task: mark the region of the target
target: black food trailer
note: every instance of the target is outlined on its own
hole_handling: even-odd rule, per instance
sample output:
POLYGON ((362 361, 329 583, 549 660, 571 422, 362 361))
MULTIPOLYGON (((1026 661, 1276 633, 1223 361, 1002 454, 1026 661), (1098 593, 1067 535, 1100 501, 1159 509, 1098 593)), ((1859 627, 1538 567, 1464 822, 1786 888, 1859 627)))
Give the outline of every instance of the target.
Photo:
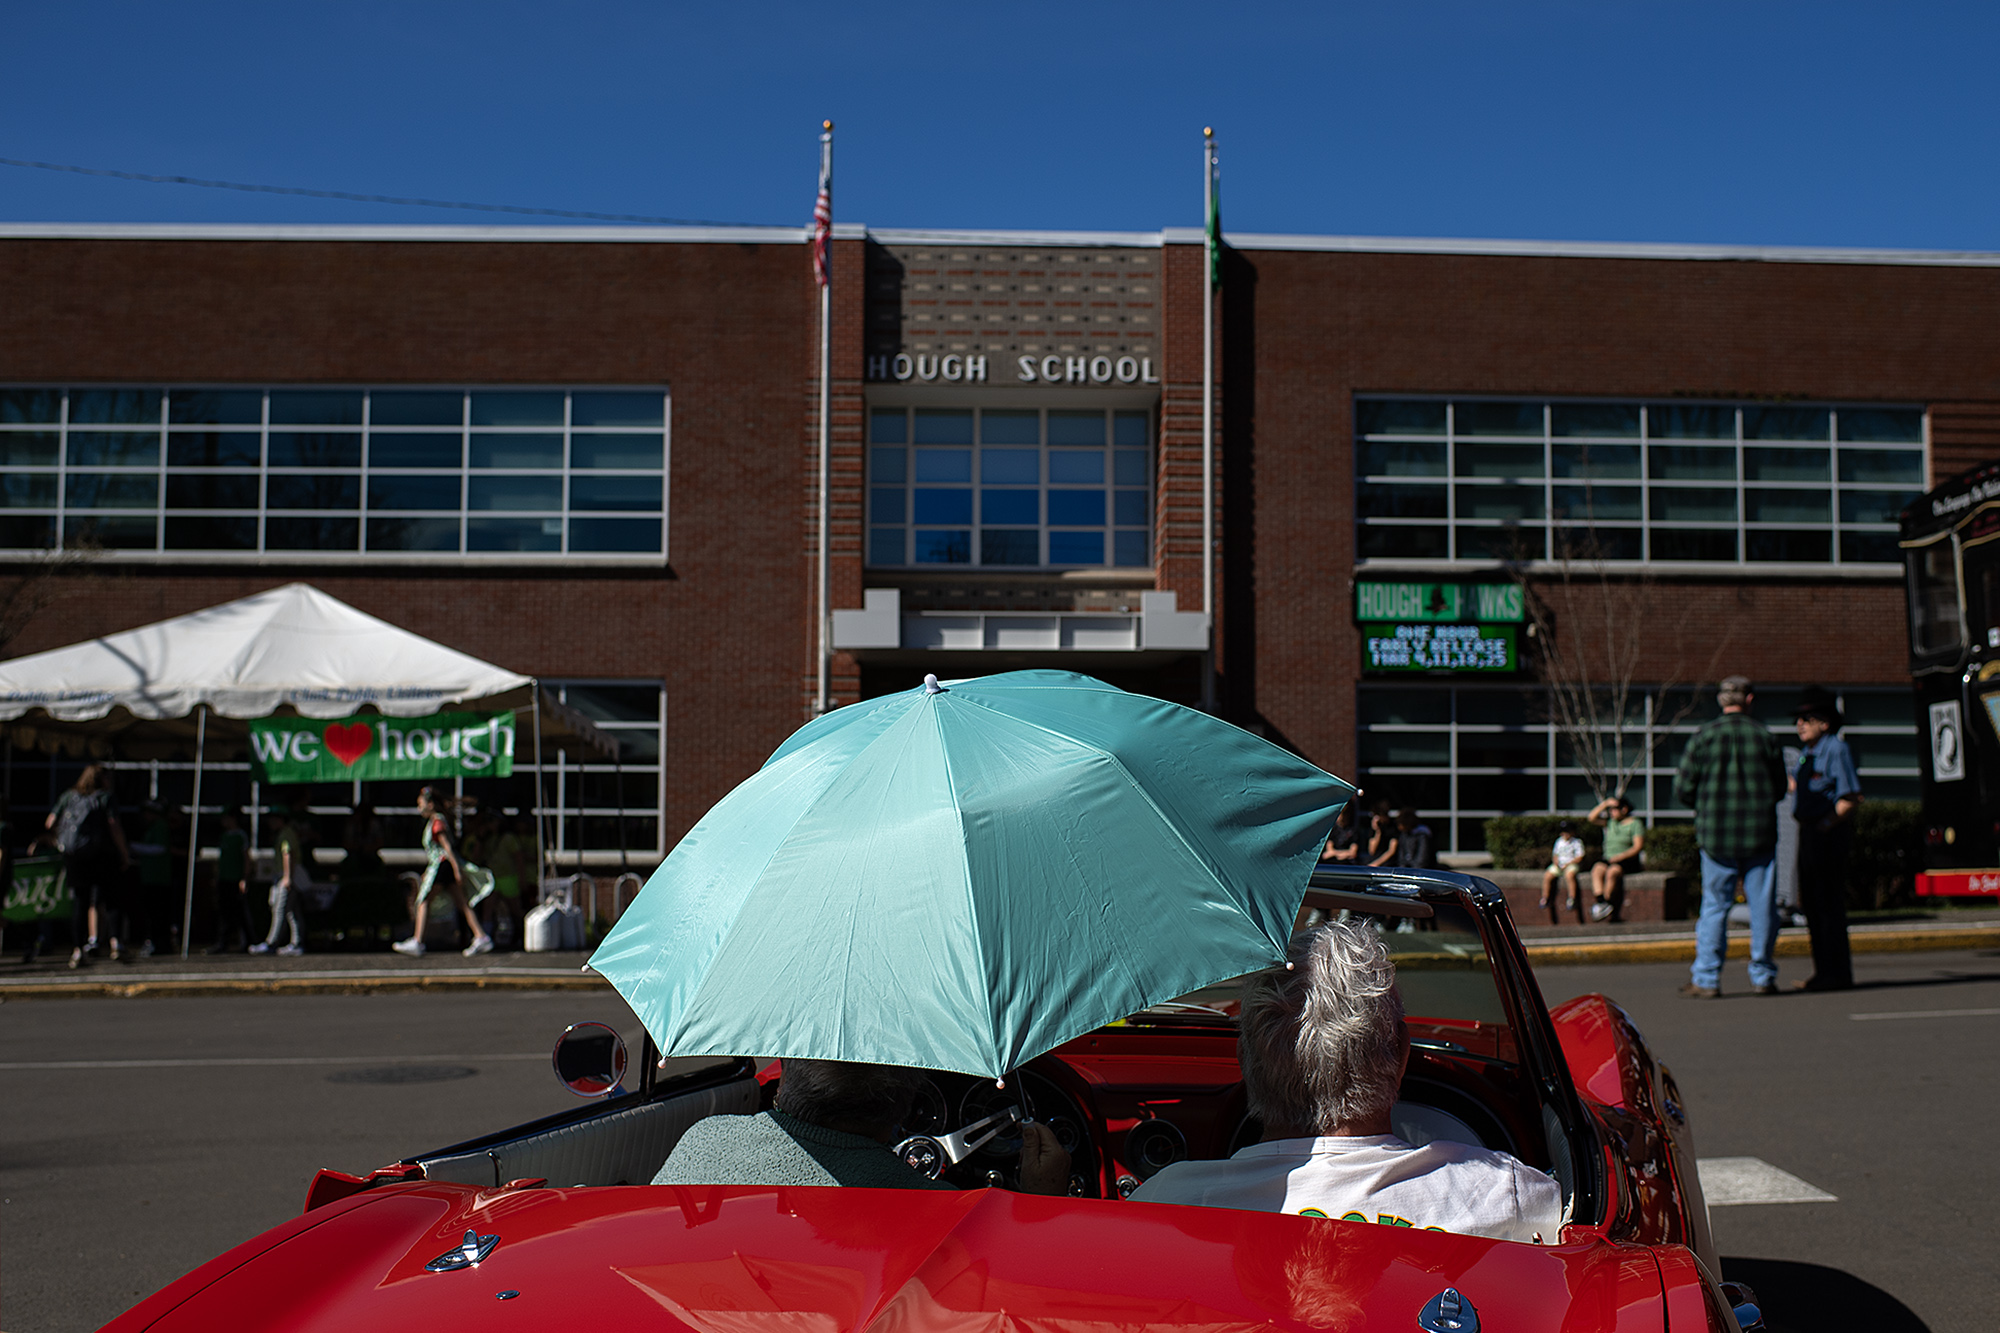
POLYGON ((1919 733, 1928 738, 1923 760, 1922 795, 1925 829, 1925 866, 1916 887, 1920 896, 2000 896, 2000 460, 1965 472, 1920 497, 1902 512, 1900 538, 1906 565, 1909 642, 1919 733))

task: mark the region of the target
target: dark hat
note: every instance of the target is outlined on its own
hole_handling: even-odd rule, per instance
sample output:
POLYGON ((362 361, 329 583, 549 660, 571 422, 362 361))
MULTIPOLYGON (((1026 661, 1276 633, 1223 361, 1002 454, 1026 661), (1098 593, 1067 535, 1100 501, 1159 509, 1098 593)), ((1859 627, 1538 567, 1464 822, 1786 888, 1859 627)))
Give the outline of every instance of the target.
POLYGON ((1719 682, 1717 700, 1719 707, 1739 707, 1745 705, 1754 692, 1754 685, 1750 678, 1739 675, 1730 675, 1719 682))
POLYGON ((1575 827, 1574 823, 1569 820, 1562 820, 1559 825, 1559 831, 1564 832, 1573 832, 1575 827))
POLYGON ((1837 732, 1844 726, 1845 720, 1838 706, 1835 694, 1823 686, 1809 685, 1802 691, 1800 704, 1792 710, 1794 717, 1817 717, 1827 722, 1832 731, 1837 732))

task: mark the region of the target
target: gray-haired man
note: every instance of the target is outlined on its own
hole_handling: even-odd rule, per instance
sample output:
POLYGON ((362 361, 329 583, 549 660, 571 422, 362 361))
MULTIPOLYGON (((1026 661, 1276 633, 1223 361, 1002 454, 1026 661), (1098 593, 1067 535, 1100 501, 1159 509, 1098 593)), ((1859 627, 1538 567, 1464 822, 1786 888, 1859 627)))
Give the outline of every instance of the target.
POLYGON ((1391 1133, 1391 1112, 1411 1050, 1392 963, 1380 935, 1364 924, 1337 921, 1295 936, 1289 952, 1291 968, 1266 971, 1252 982, 1243 1000, 1239 1054, 1251 1111, 1264 1125, 1264 1139, 1226 1160, 1178 1162, 1161 1170, 1130 1196, 1141 1201, 1194 1204, 1375 1222, 1511 1240, 1557 1242, 1563 1208, 1557 1182, 1506 1154, 1443 1139, 1415 1147, 1391 1133))

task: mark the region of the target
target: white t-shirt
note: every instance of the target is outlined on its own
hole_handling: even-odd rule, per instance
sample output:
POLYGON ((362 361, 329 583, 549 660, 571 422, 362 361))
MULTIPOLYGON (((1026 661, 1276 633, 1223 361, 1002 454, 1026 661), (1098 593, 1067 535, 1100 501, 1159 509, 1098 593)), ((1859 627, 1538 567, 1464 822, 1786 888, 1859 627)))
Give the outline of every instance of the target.
POLYGON ((1165 1167, 1129 1196, 1139 1201, 1191 1204, 1375 1222, 1515 1241, 1557 1243, 1563 1207, 1558 1182, 1508 1155, 1442 1139, 1416 1148, 1392 1135, 1285 1139, 1252 1144, 1226 1160, 1184 1161, 1165 1167))
POLYGON ((1573 835, 1565 834, 1558 837, 1553 848, 1553 867, 1559 869, 1583 859, 1586 851, 1584 844, 1573 835))

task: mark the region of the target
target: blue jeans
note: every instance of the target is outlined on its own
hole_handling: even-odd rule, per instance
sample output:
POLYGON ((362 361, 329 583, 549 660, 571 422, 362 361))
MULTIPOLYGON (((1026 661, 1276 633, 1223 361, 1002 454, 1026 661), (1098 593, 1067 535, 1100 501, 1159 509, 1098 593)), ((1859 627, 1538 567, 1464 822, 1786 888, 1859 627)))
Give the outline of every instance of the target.
POLYGON ((1703 988, 1718 988, 1725 951, 1727 916, 1733 904, 1736 878, 1741 875, 1744 895, 1751 915, 1749 976, 1753 987, 1775 984, 1777 972, 1774 960, 1775 943, 1778 931, 1774 899, 1775 887, 1774 856, 1768 853, 1760 860, 1711 857, 1705 850, 1699 854, 1702 873, 1702 900, 1697 930, 1697 956, 1692 968, 1692 983, 1703 988))

